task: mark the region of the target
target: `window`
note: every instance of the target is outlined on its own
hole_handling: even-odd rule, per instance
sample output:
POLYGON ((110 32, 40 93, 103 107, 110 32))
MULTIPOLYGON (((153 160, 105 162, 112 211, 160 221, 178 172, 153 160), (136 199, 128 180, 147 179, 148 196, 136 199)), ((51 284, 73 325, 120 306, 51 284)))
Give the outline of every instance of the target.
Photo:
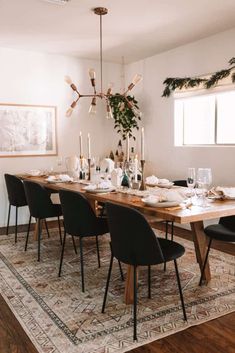
POLYGON ((175 99, 175 145, 220 145, 235 144, 235 91, 228 91, 226 92, 185 98, 175 99))

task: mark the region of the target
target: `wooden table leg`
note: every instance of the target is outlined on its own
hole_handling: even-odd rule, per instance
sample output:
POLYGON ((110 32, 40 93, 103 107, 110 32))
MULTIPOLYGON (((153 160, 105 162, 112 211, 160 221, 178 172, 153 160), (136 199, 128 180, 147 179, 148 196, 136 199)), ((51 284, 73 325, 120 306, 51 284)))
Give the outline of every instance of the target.
POLYGON ((36 219, 36 221, 34 231, 34 238, 33 236, 34 240, 38 240, 39 225, 39 221, 40 223, 39 219, 36 219))
MULTIPOLYGON (((204 226, 202 221, 197 221, 199 222, 194 222, 190 223, 192 231, 196 255, 200 268, 200 270, 202 270, 203 264, 204 262, 207 249, 207 240, 206 236, 204 232, 204 226)), ((207 260, 207 264, 205 268, 203 279, 207 283, 210 281, 211 277, 209 263, 207 260)))
MULTIPOLYGON (((128 265, 127 268, 126 278, 125 283, 125 287, 124 300, 125 304, 133 304, 134 300, 134 266, 128 265)), ((137 284, 138 282, 138 267, 137 269, 137 284)))

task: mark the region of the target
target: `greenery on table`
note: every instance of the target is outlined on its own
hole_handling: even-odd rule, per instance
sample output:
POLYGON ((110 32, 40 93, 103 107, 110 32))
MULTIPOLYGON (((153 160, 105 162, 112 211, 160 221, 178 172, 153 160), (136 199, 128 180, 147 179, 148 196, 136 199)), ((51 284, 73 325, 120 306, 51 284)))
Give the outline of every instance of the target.
POLYGON ((127 135, 131 138, 132 137, 135 141, 135 137, 133 134, 133 129, 139 130, 138 120, 141 120, 140 114, 136 114, 130 106, 131 103, 136 111, 139 112, 138 102, 135 100, 134 96, 130 96, 128 95, 125 99, 124 95, 116 94, 109 97, 109 101, 112 109, 114 121, 114 128, 117 129, 117 133, 121 135, 123 140, 125 140, 127 135), (128 106, 128 101, 130 102, 128 106))
MULTIPOLYGON (((182 89, 193 88, 198 86, 202 83, 205 89, 210 89, 210 88, 215 86, 218 82, 227 77, 228 77, 235 68, 235 57, 234 57, 229 60, 229 67, 225 69, 219 71, 213 74, 208 78, 202 78, 198 77, 190 78, 192 77, 176 78, 166 78, 164 82, 165 88, 163 92, 162 97, 169 97, 173 91, 177 89, 181 90, 182 89)), ((235 72, 231 75, 231 79, 232 83, 235 83, 235 72)))

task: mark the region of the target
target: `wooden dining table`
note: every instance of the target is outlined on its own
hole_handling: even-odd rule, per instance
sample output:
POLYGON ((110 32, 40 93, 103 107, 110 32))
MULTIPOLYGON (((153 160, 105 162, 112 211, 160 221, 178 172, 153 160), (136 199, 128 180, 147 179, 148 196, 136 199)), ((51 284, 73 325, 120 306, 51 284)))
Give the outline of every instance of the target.
MULTIPOLYGON (((82 193, 86 196, 94 209, 96 202, 112 202, 118 204, 132 207, 138 210, 145 215, 148 220, 151 219, 150 223, 153 228, 154 226, 154 220, 158 218, 180 224, 190 224, 192 232, 196 258, 201 271, 204 262, 207 246, 207 239, 204 230, 203 221, 228 216, 235 215, 235 201, 231 200, 215 201, 211 201, 209 207, 193 206, 186 208, 159 208, 147 206, 142 202, 141 197, 116 191, 104 193, 97 193, 87 192, 84 188, 85 185, 81 183, 48 183, 44 177, 32 177, 25 175, 20 175, 21 179, 26 180, 31 180, 40 184, 53 191, 66 190, 82 193)), ((129 304, 133 302, 133 266, 128 265, 125 286, 125 294, 124 299, 125 303, 129 304)), ((204 273, 203 278, 206 283, 211 280, 210 267, 208 260, 204 273)), ((37 233, 37 223, 35 228, 37 233)))

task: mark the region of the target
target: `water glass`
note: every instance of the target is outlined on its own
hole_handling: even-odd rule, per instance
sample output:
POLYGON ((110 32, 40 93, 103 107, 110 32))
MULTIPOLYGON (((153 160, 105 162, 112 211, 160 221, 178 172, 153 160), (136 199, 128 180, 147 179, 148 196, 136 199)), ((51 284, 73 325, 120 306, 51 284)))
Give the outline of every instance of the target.
POLYGON ((198 187, 203 190, 203 202, 202 206, 205 207, 207 207, 208 206, 207 199, 206 197, 210 186, 212 182, 212 173, 210 168, 198 168, 197 177, 197 179, 198 187))

